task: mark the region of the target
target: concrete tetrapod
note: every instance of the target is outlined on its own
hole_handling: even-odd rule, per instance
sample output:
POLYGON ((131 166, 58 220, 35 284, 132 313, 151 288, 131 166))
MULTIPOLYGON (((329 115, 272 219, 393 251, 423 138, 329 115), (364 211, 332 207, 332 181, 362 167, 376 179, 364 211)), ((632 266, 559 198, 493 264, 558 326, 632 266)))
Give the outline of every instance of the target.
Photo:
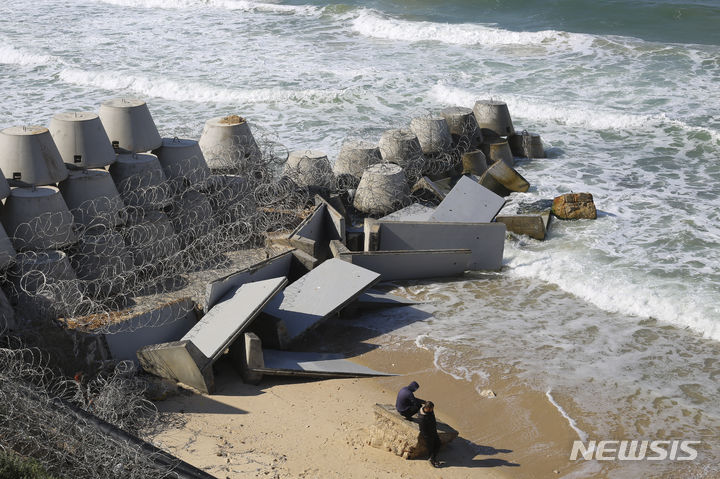
POLYGON ((137 153, 151 151, 161 146, 162 140, 146 103, 140 99, 126 98, 114 98, 102 103, 99 112, 99 116, 111 142, 124 149, 137 153))
POLYGON ((163 138, 161 147, 153 151, 157 157, 166 176, 173 184, 173 192, 183 191, 186 187, 200 187, 204 186, 211 174, 210 170, 198 142, 190 139, 168 138, 163 138))
POLYGON ((128 206, 150 209, 161 209, 170 204, 171 200, 171 188, 159 161, 155 155, 147 154, 130 153, 117 155, 117 161, 110 166, 109 171, 120 195, 124 203, 128 206))
POLYGON ((13 126, 0 131, 0 167, 7 177, 35 186, 51 185, 63 180, 67 177, 67 171, 57 147, 48 129, 41 126, 13 126))
POLYGON ((284 168, 284 172, 297 186, 324 189, 328 189, 332 187, 334 183, 334 176, 333 171, 327 156, 324 152, 312 150, 295 150, 290 153, 284 168))
POLYGON ((483 141, 483 137, 474 115, 472 109, 465 107, 456 106, 446 108, 440 111, 440 115, 444 117, 449 126, 453 141, 454 146, 464 151, 478 148, 483 141))
POLYGON ((374 165, 366 169, 358 186, 353 204, 356 209, 364 213, 375 215, 385 215, 401 208, 409 204, 409 189, 404 171, 399 165, 389 163, 374 165))
POLYGON ((75 223, 89 229, 97 226, 106 227, 115 227, 125 223, 126 214, 124 210, 125 206, 109 173, 103 169, 87 169, 83 170, 70 171, 67 179, 59 183, 59 189, 68 207, 73 214, 75 223))
POLYGON ((223 173, 237 173, 245 171, 247 162, 255 163, 261 159, 262 154, 246 120, 238 115, 231 115, 223 117, 215 117, 206 121, 199 143, 207 163, 211 170, 223 173))
POLYGON ((333 169, 340 188, 355 188, 358 184, 365 170, 369 167, 382 161, 379 147, 368 141, 352 139, 348 139, 342 144, 341 149, 335 162, 333 169))
POLYGON ((433 155, 445 153, 450 151, 453 145, 451 132, 448 124, 444 117, 431 115, 412 118, 410 128, 417 137, 421 146, 423 153, 433 155))
POLYGON ((116 158, 114 149, 98 115, 92 112, 67 112, 56 114, 50 122, 49 130, 62 157, 64 163, 83 168, 100 168, 112 164, 116 158))
POLYGON ((0 219, 14 246, 19 251, 56 249, 64 247, 74 243, 77 239, 74 229, 73 216, 68 209, 58 189, 52 185, 28 188, 13 188, 10 195, 0 211, 0 219))
POLYGON ((473 111, 478 125, 485 136, 508 136, 514 134, 514 129, 508 107, 505 102, 490 100, 477 100, 474 106, 473 111))
POLYGON ((425 160, 419 140, 416 134, 411 129, 392 129, 384 131, 379 142, 379 149, 383 160, 388 163, 394 163, 400 166, 404 169, 409 180, 412 183, 420 176, 425 164, 425 160))

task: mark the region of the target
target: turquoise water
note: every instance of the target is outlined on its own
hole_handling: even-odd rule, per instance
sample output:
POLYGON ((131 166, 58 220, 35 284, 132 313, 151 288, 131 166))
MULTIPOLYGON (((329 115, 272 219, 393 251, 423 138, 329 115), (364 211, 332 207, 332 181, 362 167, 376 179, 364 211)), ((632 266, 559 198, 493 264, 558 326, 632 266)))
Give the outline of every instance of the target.
POLYGON ((433 301, 434 322, 406 322, 399 316, 397 332, 435 353, 438 367, 483 389, 487 379, 482 365, 491 360, 514 364, 524 379, 541 389, 574 395, 581 406, 563 405, 592 437, 610 433, 620 423, 629 438, 703 438, 708 445, 700 460, 712 466, 720 457, 720 394, 717 381, 720 376, 720 117, 720 6, 717 2, 637 1, 485 1, 473 2, 385 1, 332 4, 316 2, 261 3, 239 0, 38 0, 32 3, 10 0, 0 4, 0 125, 47 124, 54 113, 69 110, 96 110, 102 100, 119 95, 141 96, 148 102, 162 135, 198 138, 205 119, 234 112, 249 118, 258 137, 279 141, 291 149, 324 149, 333 160, 344 138, 352 136, 377 141, 383 129, 408 125, 410 118, 451 105, 472 106, 475 100, 490 97, 508 102, 516 128, 541 133, 550 158, 521 162, 517 167, 533 186, 528 193, 513 195, 507 208, 570 191, 591 191, 601 214, 596 222, 555 223, 546 242, 514 237, 506 243, 504 271, 499 275, 469 277, 464 281, 418 286, 408 291, 433 301))

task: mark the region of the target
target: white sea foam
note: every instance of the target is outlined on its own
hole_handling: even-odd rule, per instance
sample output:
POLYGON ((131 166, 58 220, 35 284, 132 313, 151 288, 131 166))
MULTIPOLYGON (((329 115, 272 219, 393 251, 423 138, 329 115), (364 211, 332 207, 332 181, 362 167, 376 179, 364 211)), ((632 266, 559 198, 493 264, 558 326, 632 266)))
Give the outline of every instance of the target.
POLYGON ((127 7, 145 8, 154 9, 178 9, 211 8, 250 12, 261 12, 287 14, 312 15, 316 15, 321 13, 323 9, 309 5, 302 5, 298 6, 245 0, 96 0, 104 3, 127 7))
POLYGON ((337 100, 347 94, 349 90, 324 90, 318 89, 294 90, 289 88, 231 89, 217 87, 202 83, 184 82, 160 78, 132 75, 108 71, 88 71, 72 69, 66 69, 61 71, 59 75, 60 79, 68 83, 113 91, 129 91, 141 95, 175 101, 210 102, 229 103, 234 102, 247 103, 270 102, 327 102, 337 100))
POLYGON ((579 40, 583 42, 590 41, 590 35, 574 34, 552 30, 533 32, 517 32, 480 24, 452 24, 423 21, 410 21, 392 18, 370 9, 362 9, 351 21, 351 26, 354 31, 368 37, 390 40, 413 42, 433 41, 456 45, 552 45, 556 46, 560 43, 569 43, 579 40))
POLYGON ((52 55, 40 55, 31 53, 27 51, 18 49, 0 39, 0 64, 11 64, 28 66, 47 65, 57 60, 52 55))
POLYGON ((554 399, 551 393, 551 390, 546 391, 546 395, 551 404, 555 407, 568 422, 570 426, 578 435, 581 441, 587 442, 588 438, 587 434, 578 427, 576 422, 554 399))

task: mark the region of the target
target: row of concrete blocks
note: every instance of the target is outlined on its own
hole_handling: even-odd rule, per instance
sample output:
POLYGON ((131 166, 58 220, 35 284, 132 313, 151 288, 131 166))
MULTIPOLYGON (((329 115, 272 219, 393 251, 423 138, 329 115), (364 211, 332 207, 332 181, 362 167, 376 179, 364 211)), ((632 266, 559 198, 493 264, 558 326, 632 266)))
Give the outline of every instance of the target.
MULTIPOLYGON (((475 108, 452 107, 442 110, 439 115, 431 115, 412 119, 409 129, 392 129, 383 133, 378 145, 362 140, 348 140, 344 142, 333 167, 324 152, 311 150, 291 152, 285 167, 285 173, 299 185, 317 189, 329 189, 338 186, 355 189, 353 206, 359 211, 370 215, 387 214, 409 203, 410 187, 426 169, 426 159, 439 155, 462 154, 462 173, 482 175, 489 166, 501 161, 510 168, 514 165, 514 157, 543 157, 544 151, 539 135, 526 132, 515 135, 507 105, 503 102, 486 100, 476 102, 475 108)), ((441 178, 448 171, 430 173, 441 178)))

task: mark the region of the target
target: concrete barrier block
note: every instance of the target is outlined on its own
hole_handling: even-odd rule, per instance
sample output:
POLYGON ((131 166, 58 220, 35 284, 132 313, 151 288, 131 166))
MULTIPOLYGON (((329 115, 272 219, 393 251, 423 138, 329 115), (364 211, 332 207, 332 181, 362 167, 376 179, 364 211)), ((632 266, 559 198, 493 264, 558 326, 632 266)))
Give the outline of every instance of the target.
POLYGON ((190 341, 178 341, 174 342, 153 345, 144 347, 137 351, 137 356, 144 370, 157 376, 181 382, 202 392, 210 394, 214 391, 214 375, 212 369, 212 362, 190 341))

